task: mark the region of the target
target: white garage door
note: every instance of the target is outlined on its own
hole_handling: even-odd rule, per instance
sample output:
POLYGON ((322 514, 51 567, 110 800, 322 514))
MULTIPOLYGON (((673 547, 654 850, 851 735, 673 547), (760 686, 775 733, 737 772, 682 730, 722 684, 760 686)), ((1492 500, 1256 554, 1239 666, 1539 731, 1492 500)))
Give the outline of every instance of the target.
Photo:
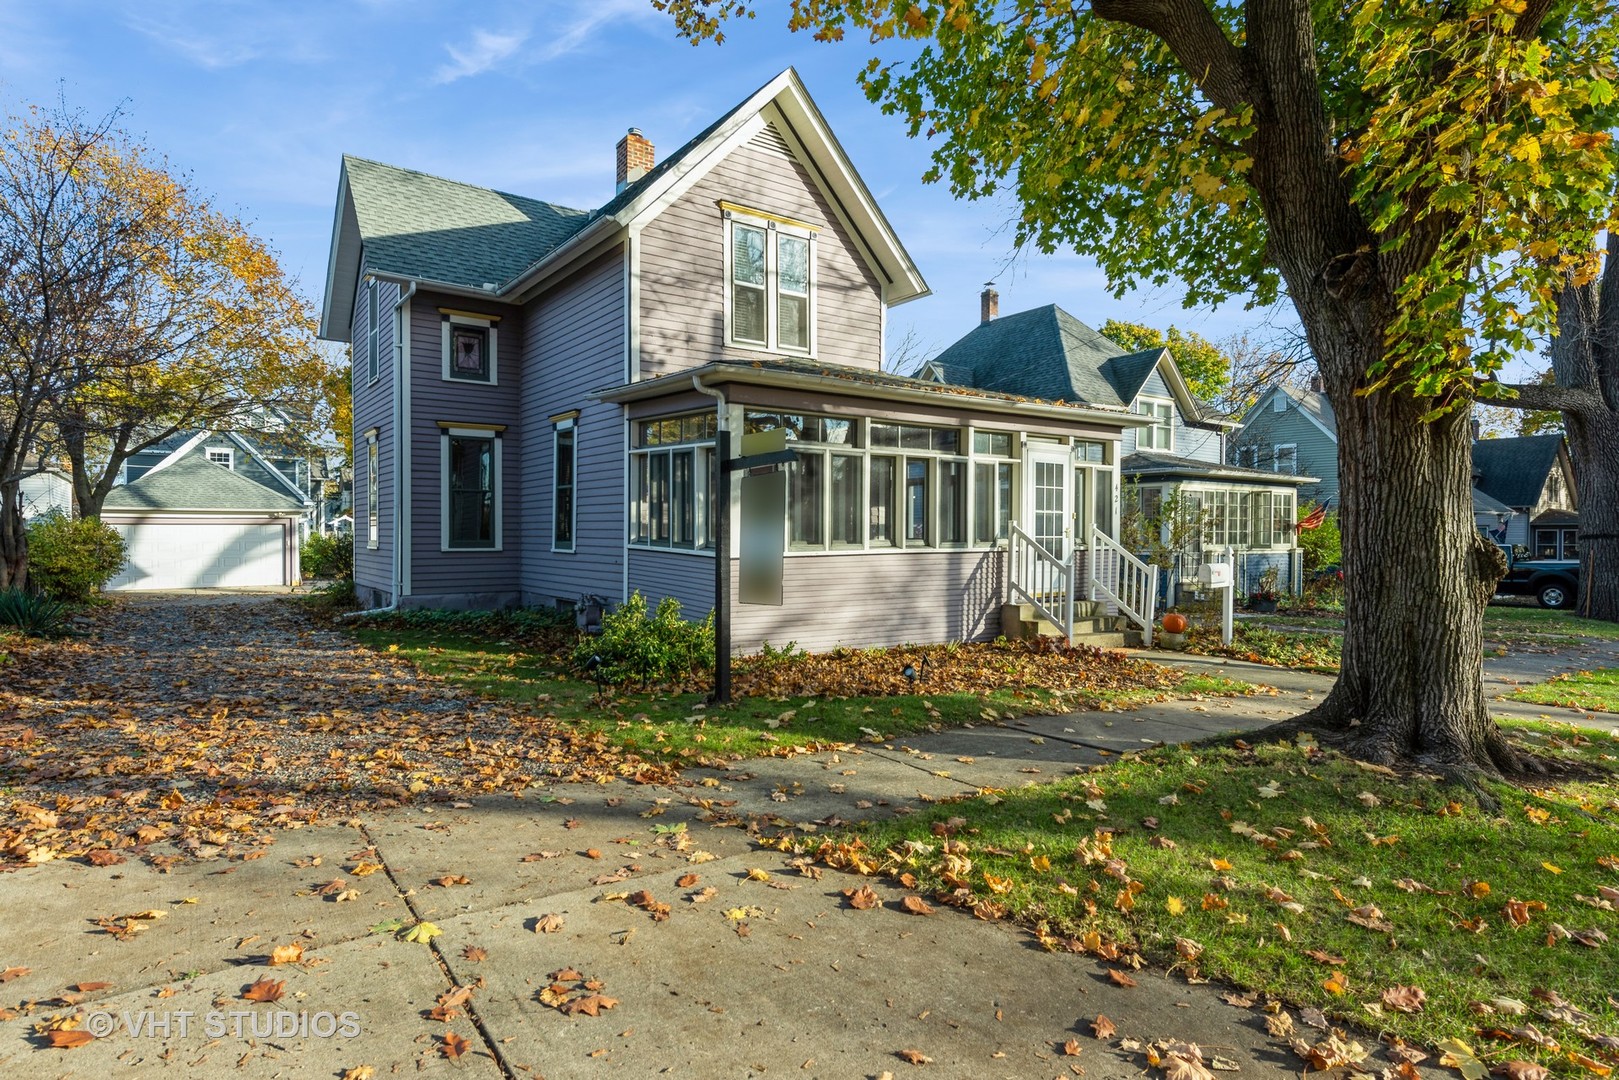
POLYGON ((164 522, 148 520, 131 523, 110 522, 128 542, 128 562, 124 571, 107 586, 113 590, 215 588, 285 584, 286 532, 280 522, 164 522))

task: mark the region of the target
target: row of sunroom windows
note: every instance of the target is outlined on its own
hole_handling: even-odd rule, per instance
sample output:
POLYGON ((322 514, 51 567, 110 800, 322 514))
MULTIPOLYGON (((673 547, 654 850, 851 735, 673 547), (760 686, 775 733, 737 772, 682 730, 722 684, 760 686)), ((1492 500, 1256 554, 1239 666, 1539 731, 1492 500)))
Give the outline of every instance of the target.
MULTIPOLYGON (((1184 487, 1180 489, 1179 513, 1189 516, 1197 515, 1203 526, 1194 532, 1194 546, 1210 545, 1215 547, 1260 548, 1293 546, 1296 528, 1295 493, 1238 488, 1184 487)), ((1151 519, 1159 516, 1165 500, 1174 488, 1142 487, 1139 494, 1140 509, 1144 517, 1151 519)))
MULTIPOLYGON (((789 547, 798 551, 990 546, 1006 539, 1018 505, 1018 440, 1014 433, 750 410, 744 416, 744 433, 783 429, 798 458, 787 466, 787 523, 789 547)), ((714 544, 718 482, 715 414, 705 413, 635 422, 630 467, 631 544, 705 551, 714 544)), ((1102 466, 1107 454, 1103 443, 1081 443, 1074 450, 1078 460, 1102 466)))

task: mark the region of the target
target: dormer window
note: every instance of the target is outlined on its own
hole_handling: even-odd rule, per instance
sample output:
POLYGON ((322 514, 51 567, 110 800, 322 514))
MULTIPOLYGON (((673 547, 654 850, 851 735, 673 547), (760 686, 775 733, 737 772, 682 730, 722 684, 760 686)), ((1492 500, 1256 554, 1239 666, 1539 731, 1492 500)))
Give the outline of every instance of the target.
POLYGON ((1137 450, 1151 449, 1169 451, 1173 450, 1173 401, 1140 397, 1132 405, 1132 412, 1154 419, 1151 426, 1137 429, 1137 450))
POLYGON ((227 469, 233 470, 234 462, 233 450, 229 448, 209 448, 206 452, 207 461, 222 466, 227 469))
POLYGON ((807 226, 731 209, 726 209, 727 345, 789 353, 809 354, 814 351, 814 231, 807 226))

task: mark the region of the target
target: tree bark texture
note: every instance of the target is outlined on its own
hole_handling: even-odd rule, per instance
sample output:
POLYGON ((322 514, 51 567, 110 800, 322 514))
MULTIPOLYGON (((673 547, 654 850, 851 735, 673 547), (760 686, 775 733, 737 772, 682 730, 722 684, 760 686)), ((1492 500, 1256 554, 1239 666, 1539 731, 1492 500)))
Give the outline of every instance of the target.
POLYGON ((1619 623, 1619 413, 1603 408, 1564 412, 1564 424, 1573 463, 1579 511, 1580 580, 1576 613, 1587 618, 1619 623))
POLYGON ((1343 735, 1356 754, 1377 761, 1420 759, 1456 774, 1516 769, 1519 763, 1485 709, 1481 670, 1484 607, 1505 567, 1501 554, 1478 534, 1471 508, 1470 428, 1464 408, 1428 424, 1422 419, 1437 403, 1387 391, 1362 396, 1371 366, 1382 358, 1396 313, 1396 286, 1435 251, 1447 223, 1438 215, 1406 225, 1405 244, 1386 254, 1350 196, 1322 93, 1311 5, 1305 0, 1249 0, 1244 9, 1246 39, 1240 46, 1227 39, 1201 0, 1095 0, 1093 12, 1158 34, 1217 105, 1253 107, 1254 131, 1244 147, 1254 160, 1248 177, 1265 211, 1269 256, 1285 281, 1337 411, 1346 614, 1342 670, 1331 694, 1302 721, 1343 735))

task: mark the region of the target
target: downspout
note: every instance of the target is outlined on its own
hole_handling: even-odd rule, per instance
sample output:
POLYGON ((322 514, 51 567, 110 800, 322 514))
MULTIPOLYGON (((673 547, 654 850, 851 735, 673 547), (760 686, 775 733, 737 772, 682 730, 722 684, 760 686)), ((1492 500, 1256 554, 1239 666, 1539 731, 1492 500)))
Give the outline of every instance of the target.
MULTIPOLYGON (((407 375, 404 370, 403 357, 409 353, 406 348, 396 355, 393 401, 393 454, 394 540, 392 557, 390 601, 385 606, 340 615, 338 619, 345 620, 390 613, 398 610, 403 586, 404 535, 403 520, 407 510, 403 505, 403 472, 401 428, 404 422, 403 385, 407 375)), ((412 281, 395 304, 395 321, 417 291, 417 283, 412 281)), ((404 327, 404 340, 408 341, 409 327, 404 327)))

